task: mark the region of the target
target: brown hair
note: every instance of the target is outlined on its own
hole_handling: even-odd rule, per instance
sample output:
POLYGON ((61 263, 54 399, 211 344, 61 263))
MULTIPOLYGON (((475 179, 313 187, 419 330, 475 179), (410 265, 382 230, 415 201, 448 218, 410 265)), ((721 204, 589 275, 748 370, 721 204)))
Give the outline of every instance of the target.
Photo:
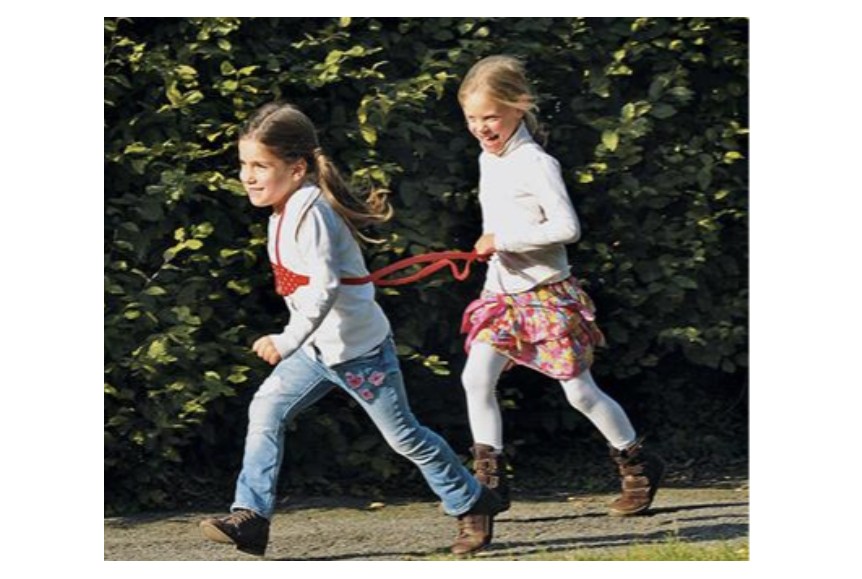
POLYGON ((240 130, 239 139, 253 139, 265 146, 275 155, 288 162, 305 159, 310 177, 314 180, 333 209, 344 219, 354 236, 358 239, 373 243, 381 242, 360 233, 359 228, 372 224, 385 222, 391 218, 393 210, 387 199, 388 190, 374 188, 364 200, 354 194, 330 159, 321 149, 315 128, 310 119, 295 106, 287 103, 269 103, 253 113, 240 130))
POLYGON ((486 92, 490 98, 499 103, 518 109, 524 113, 524 121, 531 134, 538 140, 544 140, 544 132, 537 119, 535 112, 538 108, 536 104, 536 97, 526 77, 525 67, 519 59, 506 55, 493 55, 485 58, 474 64, 463 79, 458 92, 458 99, 462 107, 467 96, 481 90, 486 92))

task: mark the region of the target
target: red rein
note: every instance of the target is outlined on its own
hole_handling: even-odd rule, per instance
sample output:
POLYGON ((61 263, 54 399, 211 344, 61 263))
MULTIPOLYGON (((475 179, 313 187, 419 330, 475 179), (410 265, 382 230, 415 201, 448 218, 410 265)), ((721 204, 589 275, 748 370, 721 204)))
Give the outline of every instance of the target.
POLYGON ((469 277, 471 264, 476 261, 485 261, 488 256, 480 256, 475 252, 447 251, 418 255, 400 260, 373 272, 367 276, 359 278, 348 278, 342 279, 342 283, 349 285, 358 285, 366 283, 373 283, 378 286, 383 287, 400 286, 416 282, 429 276, 444 268, 449 267, 454 278, 459 281, 464 281, 469 277), (424 263, 428 263, 418 271, 410 275, 393 279, 384 279, 401 270, 424 263), (461 260, 465 261, 463 268, 459 270, 458 265, 452 260, 461 260))

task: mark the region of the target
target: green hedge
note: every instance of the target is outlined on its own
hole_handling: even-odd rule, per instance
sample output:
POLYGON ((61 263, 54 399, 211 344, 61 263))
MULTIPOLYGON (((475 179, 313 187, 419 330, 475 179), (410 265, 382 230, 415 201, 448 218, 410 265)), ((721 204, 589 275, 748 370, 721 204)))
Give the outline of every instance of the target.
MULTIPOLYGON (((376 232, 389 240, 365 252, 372 269, 408 255, 449 248, 469 249, 479 233, 480 217, 476 196, 478 147, 467 132, 455 97, 460 78, 477 59, 496 52, 522 56, 540 95, 540 117, 549 130, 548 152, 558 158, 585 230, 582 241, 570 247, 572 263, 599 306, 599 320, 611 345, 600 354, 594 372, 603 386, 627 407, 640 430, 651 434, 673 458, 716 461, 738 459, 747 453, 748 179, 748 23, 746 19, 438 18, 433 19, 233 18, 105 19, 105 507, 112 512, 176 505, 181 501, 228 495, 239 466, 248 400, 269 368, 249 353, 251 340, 286 323, 285 307, 274 295, 264 247, 266 212, 250 207, 237 180, 236 139, 238 124, 255 108, 276 98, 298 103, 318 125, 323 145, 359 188, 381 183, 395 191, 396 219, 376 232)), ((469 442, 463 396, 457 379, 464 355, 458 329, 462 308, 479 292, 481 274, 460 285, 442 276, 415 286, 381 292, 381 302, 393 323, 415 411, 462 452, 469 442)), ((410 465, 390 452, 356 407, 341 396, 331 396, 301 417, 291 430, 284 482, 292 488, 332 492, 362 492, 371 483, 406 491, 420 485, 410 465)), ((524 463, 552 452, 594 457, 598 436, 580 415, 568 409, 551 380, 517 369, 501 383, 508 439, 524 463)))

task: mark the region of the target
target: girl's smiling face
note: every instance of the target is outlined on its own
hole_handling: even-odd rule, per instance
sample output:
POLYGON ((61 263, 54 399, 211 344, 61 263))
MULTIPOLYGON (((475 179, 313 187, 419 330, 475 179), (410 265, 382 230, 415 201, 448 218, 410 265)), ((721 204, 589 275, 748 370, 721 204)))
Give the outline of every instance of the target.
POLYGON ((267 146, 252 138, 244 138, 239 140, 240 179, 251 203, 257 207, 271 206, 277 213, 283 208, 288 198, 302 186, 306 172, 305 160, 288 162, 273 154, 267 146))
POLYGON ((496 155, 500 154, 511 137, 517 129, 525 113, 514 107, 493 100, 485 91, 478 90, 469 94, 463 99, 462 107, 469 130, 479 142, 483 150, 496 155))

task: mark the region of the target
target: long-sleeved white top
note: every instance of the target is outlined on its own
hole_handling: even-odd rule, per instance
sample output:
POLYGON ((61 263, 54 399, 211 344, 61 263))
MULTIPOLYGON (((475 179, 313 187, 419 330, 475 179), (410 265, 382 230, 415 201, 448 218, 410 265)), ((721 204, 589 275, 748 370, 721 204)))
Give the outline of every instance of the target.
POLYGON ((484 289, 494 293, 517 293, 530 290, 540 285, 561 281, 571 275, 565 245, 577 241, 580 236, 580 224, 562 178, 559 163, 534 141, 524 123, 522 122, 501 153, 497 155, 482 151, 479 159, 480 167, 479 197, 483 219, 483 234, 494 234, 497 251, 489 261, 484 289))
POLYGON ((382 342, 391 331, 389 322, 376 300, 374 284, 344 285, 339 281, 345 277, 363 277, 369 274, 358 244, 344 221, 325 200, 316 185, 305 185, 291 196, 284 207, 284 218, 281 222, 282 232, 278 236, 279 215, 273 214, 268 223, 268 251, 271 262, 276 263, 275 243, 278 237, 281 263, 285 268, 310 277, 310 284, 298 288, 285 299, 291 318, 282 333, 271 336, 280 355, 285 358, 301 347, 305 347, 313 358, 317 353, 325 364, 332 365, 358 357, 372 350, 382 342))

